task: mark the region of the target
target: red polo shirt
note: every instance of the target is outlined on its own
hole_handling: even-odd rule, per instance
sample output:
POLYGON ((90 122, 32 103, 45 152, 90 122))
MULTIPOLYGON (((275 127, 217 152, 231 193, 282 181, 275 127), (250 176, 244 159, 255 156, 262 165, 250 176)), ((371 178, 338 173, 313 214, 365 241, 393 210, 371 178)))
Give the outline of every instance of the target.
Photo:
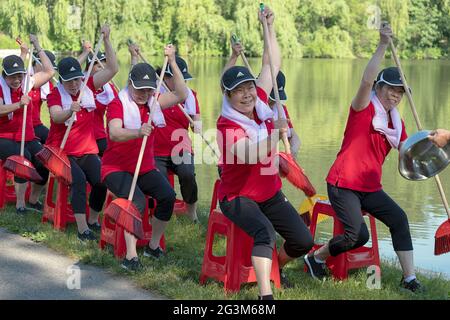
MULTIPOLYGON (((263 175, 260 171, 264 168, 269 168, 270 164, 263 164, 259 162, 255 164, 239 164, 236 156, 231 153, 231 147, 238 141, 247 136, 243 128, 238 124, 226 118, 220 116, 217 122, 218 135, 218 143, 223 159, 222 168, 221 183, 218 191, 220 201, 226 197, 230 201, 239 196, 246 197, 257 202, 262 202, 267 200, 274 196, 282 187, 282 183, 277 170, 271 175, 263 175)), ((257 89, 258 97, 263 101, 267 103, 267 95, 259 86, 257 89)), ((273 120, 271 119, 265 122, 270 135, 274 127, 273 120)), ((257 123, 261 123, 257 116, 255 111, 255 119, 257 123)))
MULTIPOLYGON (((166 122, 166 126, 161 128, 155 128, 155 137, 154 152, 155 156, 171 156, 172 150, 179 151, 183 150, 192 153, 192 143, 188 133, 189 125, 190 127, 189 121, 177 105, 162 110, 166 122)), ((195 97, 196 109, 196 114, 200 113, 196 92, 192 91, 195 97)))
MULTIPOLYGON (((88 154, 98 154, 98 149, 94 135, 94 111, 88 112, 84 107, 76 114, 77 119, 74 123, 69 134, 64 150, 67 155, 79 157, 88 154)), ((67 128, 66 123, 56 123, 50 118, 50 129, 46 144, 52 146, 59 148, 67 128)), ((49 109, 54 105, 62 106, 61 96, 57 87, 55 87, 47 97, 47 102, 49 109)), ((95 92, 93 81, 93 77, 90 77, 86 85, 94 92, 95 92)), ((79 93, 75 96, 71 96, 72 101, 76 101, 78 97, 79 93)))
MULTIPOLYGON (((108 106, 101 103, 96 99, 95 101, 96 105, 96 108, 94 112, 94 135, 96 140, 102 139, 107 137, 105 126, 105 115, 107 107, 108 106)), ((110 86, 111 86, 112 89, 116 98, 118 97, 118 93, 114 85, 110 83, 106 84, 110 86)), ((95 95, 99 94, 103 92, 103 88, 101 88, 95 92, 95 95)))
MULTIPOLYGON (((123 171, 134 174, 143 138, 134 139, 122 142, 116 142, 109 139, 109 129, 108 127, 107 147, 102 158, 101 176, 102 182, 110 173, 123 171)), ((144 174, 156 168, 155 167, 153 148, 155 134, 153 130, 148 138, 139 174, 144 174)), ((123 106, 119 98, 115 98, 107 107, 107 123, 114 119, 120 119, 124 122, 123 106)), ((149 109, 147 105, 138 105, 141 117, 141 123, 145 123, 148 121, 149 113, 149 109)))
MULTIPOLYGON (((0 116, 0 138, 4 138, 17 141, 21 141, 23 119, 24 111, 23 107, 13 112, 13 118, 9 121, 8 115, 0 116)), ((31 141, 36 138, 34 133, 33 124, 33 101, 31 101, 27 108, 26 126, 25 133, 25 141, 31 141)), ((19 102, 23 94, 21 86, 20 88, 14 91, 11 90, 11 97, 12 103, 19 102)), ((4 101, 3 95, 3 91, 0 86, 0 97, 4 101)), ((32 96, 29 94, 30 98, 32 96)), ((2 102, 5 104, 5 101, 2 102)))
MULTIPOLYGON (((328 183, 339 187, 364 192, 375 192, 382 189, 381 181, 382 171, 382 166, 386 157, 391 149, 391 145, 383 134, 375 130, 372 124, 372 120, 375 114, 375 109, 371 101, 368 107, 358 112, 351 107, 344 135, 343 143, 335 161, 330 170, 326 179, 328 183)), ((407 137, 403 120, 402 121, 402 132, 400 141, 404 141, 407 137)), ((388 127, 393 128, 391 121, 388 127)))
MULTIPOLYGON (((33 88, 30 92, 30 96, 32 100, 33 104, 33 127, 35 127, 43 124, 40 117, 41 111, 41 107, 44 100, 41 97, 41 88, 33 88)), ((54 86, 51 81, 49 81, 50 91, 52 90, 54 86)))

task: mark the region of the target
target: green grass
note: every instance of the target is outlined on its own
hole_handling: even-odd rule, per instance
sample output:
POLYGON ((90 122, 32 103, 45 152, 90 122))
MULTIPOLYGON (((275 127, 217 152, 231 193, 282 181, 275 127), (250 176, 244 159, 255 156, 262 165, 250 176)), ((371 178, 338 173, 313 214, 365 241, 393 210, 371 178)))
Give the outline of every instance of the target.
MULTIPOLYGON (((239 293, 225 295, 222 284, 211 280, 205 286, 201 286, 198 281, 202 263, 207 221, 207 208, 200 208, 200 216, 201 224, 194 225, 184 217, 173 217, 169 224, 166 232, 167 256, 158 261, 151 260, 142 256, 142 248, 139 252, 146 270, 136 274, 130 274, 120 269, 120 262, 113 257, 110 249, 103 251, 99 249, 97 243, 82 245, 76 240, 76 230, 74 225, 70 225, 65 232, 54 231, 51 226, 40 222, 40 215, 32 213, 24 217, 17 216, 13 207, 10 206, 0 212, 0 226, 35 241, 40 242, 53 249, 87 264, 98 266, 114 273, 120 274, 131 280, 138 286, 174 299, 255 299, 257 295, 257 286, 253 284, 244 285, 239 293)), ((295 289, 274 290, 276 299, 360 299, 364 300, 385 299, 450 299, 450 282, 439 276, 431 277, 419 273, 418 277, 427 289, 426 293, 417 295, 399 290, 398 285, 401 274, 400 270, 396 268, 394 262, 383 261, 382 266, 381 290, 370 290, 366 288, 367 270, 363 269, 352 272, 347 281, 336 281, 328 280, 322 283, 312 280, 303 270, 303 262, 298 259, 284 268, 291 282, 295 284, 295 289)), ((225 242, 222 238, 219 244, 215 246, 214 252, 224 252, 223 247, 225 242)))

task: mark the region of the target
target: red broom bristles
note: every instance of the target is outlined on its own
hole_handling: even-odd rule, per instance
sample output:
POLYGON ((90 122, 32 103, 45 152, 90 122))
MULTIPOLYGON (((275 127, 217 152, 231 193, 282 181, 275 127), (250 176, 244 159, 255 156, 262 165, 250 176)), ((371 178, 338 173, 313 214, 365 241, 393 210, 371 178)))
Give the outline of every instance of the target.
POLYGON ((42 178, 37 171, 31 162, 26 158, 21 156, 15 155, 16 156, 11 156, 7 158, 3 166, 7 170, 12 172, 16 176, 23 179, 34 182, 41 182, 42 178))
POLYGON ((280 151, 279 155, 279 159, 280 173, 282 177, 286 177, 286 179, 296 187, 300 189, 304 192, 306 196, 311 197, 315 195, 316 191, 312 184, 304 173, 304 171, 291 155, 280 151))
POLYGON ((49 171, 56 177, 64 180, 66 184, 70 185, 72 182, 71 169, 70 162, 64 152, 60 149, 49 146, 45 146, 40 152, 36 154, 36 158, 40 160, 49 171))
POLYGON ((118 198, 109 204, 107 208, 104 211, 105 216, 116 222, 119 226, 123 227, 126 231, 134 235, 139 239, 143 239, 144 236, 142 220, 139 212, 135 205, 131 201, 122 198, 118 198))
POLYGON ((442 224, 441 225, 436 232, 435 237, 435 255, 438 255, 450 252, 450 220, 448 220, 442 224))

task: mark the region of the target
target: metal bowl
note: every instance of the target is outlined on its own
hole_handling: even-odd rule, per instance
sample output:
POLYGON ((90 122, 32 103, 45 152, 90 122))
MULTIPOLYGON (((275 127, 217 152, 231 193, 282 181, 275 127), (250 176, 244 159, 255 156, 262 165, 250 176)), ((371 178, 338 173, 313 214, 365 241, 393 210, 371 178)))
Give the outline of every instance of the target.
POLYGON ((450 161, 450 142, 442 148, 438 147, 427 138, 432 131, 426 130, 418 132, 407 139, 403 144, 399 152, 399 171, 402 176, 407 179, 416 181, 425 180, 434 176, 446 168, 450 161))

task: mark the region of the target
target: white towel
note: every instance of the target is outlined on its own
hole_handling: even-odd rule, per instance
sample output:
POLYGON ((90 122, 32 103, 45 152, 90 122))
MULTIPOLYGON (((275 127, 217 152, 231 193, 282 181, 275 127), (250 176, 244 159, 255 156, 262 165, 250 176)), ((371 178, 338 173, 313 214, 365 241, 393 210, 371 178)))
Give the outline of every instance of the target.
MULTIPOLYGON (((274 109, 272 109, 274 113, 274 120, 278 120, 279 119, 278 110, 277 106, 275 104, 273 108, 274 109)), ((282 111, 282 115, 283 119, 287 119, 287 115, 286 114, 283 105, 281 109, 282 111)), ((288 128, 287 134, 288 138, 291 138, 292 136, 292 132, 291 128, 288 128)))
POLYGON ((96 98, 97 101, 104 105, 108 105, 115 97, 114 92, 111 86, 111 84, 107 83, 103 86, 103 90, 101 93, 97 94, 95 98, 96 98))
MULTIPOLYGON (((96 108, 94 95, 91 89, 86 85, 83 90, 82 95, 80 102, 82 108, 85 108, 89 112, 93 111, 96 108)), ((61 106, 63 110, 69 110, 73 101, 71 96, 64 88, 63 83, 58 83, 57 88, 60 94, 61 98, 62 106, 61 106)), ((65 125, 68 126, 70 121, 70 117, 69 119, 65 121, 65 125)), ((74 121, 77 121, 76 113, 74 121)))
MULTIPOLYGON (((3 76, 0 76, 0 85, 2 89, 3 95, 3 101, 4 105, 8 105, 12 104, 11 93, 11 89, 7 84, 3 76)), ((28 94, 31 90, 31 89, 34 85, 34 77, 30 77, 30 83, 28 92, 27 92, 23 94, 28 94)), ((25 87, 27 77, 26 75, 23 79, 22 86, 21 84, 23 90, 25 87)), ((8 119, 11 120, 13 119, 13 112, 9 112, 11 113, 8 113, 8 119)))
POLYGON ((195 115, 197 114, 196 105, 196 100, 194 95, 191 89, 189 88, 187 88, 188 92, 188 96, 183 105, 186 111, 189 115, 195 115))
POLYGON ((226 95, 224 93, 222 104, 222 110, 221 115, 226 118, 240 125, 244 130, 249 138, 253 142, 257 142, 262 140, 268 137, 268 131, 265 122, 267 120, 273 118, 274 114, 270 107, 260 99, 257 96, 257 101, 255 107, 258 118, 263 122, 259 126, 255 120, 250 119, 244 115, 234 109, 230 104, 226 95))
MULTIPOLYGON (((124 110, 123 115, 124 113, 124 127, 128 129, 140 129, 142 125, 142 120, 140 115, 139 108, 136 103, 132 99, 130 93, 129 95, 128 87, 126 87, 119 92, 119 98, 123 106, 124 110)), ((152 122, 158 127, 163 127, 166 125, 163 113, 162 113, 160 105, 158 101, 156 101, 155 108, 153 115, 152 122)), ((147 104, 150 109, 153 102, 154 96, 151 96, 147 104)))
POLYGON ((392 108, 388 114, 376 95, 377 94, 373 91, 371 95, 371 101, 374 106, 375 110, 375 116, 373 117, 372 124, 375 130, 384 134, 392 147, 398 149, 402 132, 402 124, 400 115, 396 107, 392 108), (389 119, 389 113, 391 117, 394 129, 388 128, 389 119))
POLYGON ((40 92, 41 100, 46 100, 47 98, 47 96, 50 92, 50 86, 49 82, 46 82, 45 84, 40 87, 40 92))

